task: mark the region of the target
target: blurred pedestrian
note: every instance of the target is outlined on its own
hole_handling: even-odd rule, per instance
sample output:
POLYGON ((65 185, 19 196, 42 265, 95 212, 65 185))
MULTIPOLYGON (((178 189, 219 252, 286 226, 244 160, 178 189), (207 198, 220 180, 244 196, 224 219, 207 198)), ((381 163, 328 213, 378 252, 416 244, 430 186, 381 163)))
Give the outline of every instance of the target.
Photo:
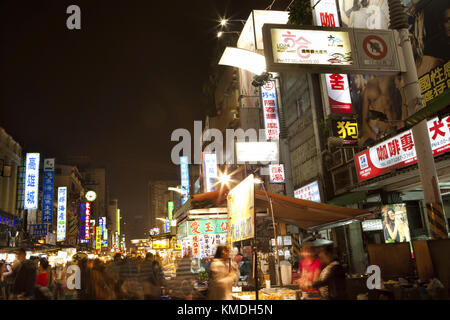
POLYGON ((157 281, 156 276, 154 270, 154 264, 156 262, 152 253, 147 253, 144 261, 140 265, 140 277, 143 284, 144 290, 144 299, 149 300, 158 299, 160 295, 160 287, 157 281))
POLYGON ((44 258, 39 259, 38 274, 35 281, 36 288, 35 293, 35 299, 40 300, 50 300, 54 298, 50 289, 49 288, 50 280, 50 276, 51 270, 50 270, 48 261, 44 258))
POLYGON ((238 280, 237 264, 233 262, 229 259, 229 249, 225 246, 218 246, 216 252, 214 259, 211 264, 210 269, 211 279, 210 277, 208 295, 209 300, 232 300, 232 295, 231 297, 233 283, 238 280), (231 270, 230 272, 227 263, 232 263, 231 270))
POLYGON ((116 299, 121 300, 122 298, 121 287, 123 283, 123 281, 120 277, 120 270, 121 266, 123 263, 122 256, 120 253, 116 253, 113 258, 113 261, 109 262, 106 267, 108 273, 109 273, 116 299))
POLYGON ((14 298, 28 300, 33 298, 34 294, 35 281, 37 272, 35 263, 32 261, 26 259, 26 251, 22 248, 17 251, 17 262, 13 266, 13 273, 14 279, 13 292, 14 298))
POLYGON ((321 269, 321 264, 320 260, 315 257, 315 250, 310 243, 306 243, 302 246, 301 251, 302 259, 299 264, 299 267, 301 275, 298 281, 299 286, 301 290, 305 292, 316 293, 320 292, 316 289, 311 287, 312 283, 319 280, 321 269))
POLYGON ((3 289, 4 299, 7 300, 10 298, 12 292, 12 288, 14 283, 14 279, 13 270, 10 264, 6 261, 5 262, 2 269, 2 273, 1 280, 3 289))
POLYGON ((100 259, 94 259, 93 266, 91 276, 91 280, 93 284, 93 291, 95 300, 108 300, 115 299, 113 287, 113 283, 106 272, 105 267, 103 263, 100 259))
POLYGON ((192 270, 192 260, 193 262, 192 248, 188 246, 187 254, 180 260, 176 271, 176 275, 175 282, 176 288, 174 288, 175 293, 174 294, 175 297, 180 299, 191 300, 195 294, 195 286, 194 288, 195 280, 195 276, 192 270))
POLYGON ((135 259, 125 258, 123 263, 120 268, 119 275, 122 282, 121 288, 122 298, 129 300, 142 300, 144 297, 144 293, 143 284, 139 280, 139 271, 138 266, 135 259))

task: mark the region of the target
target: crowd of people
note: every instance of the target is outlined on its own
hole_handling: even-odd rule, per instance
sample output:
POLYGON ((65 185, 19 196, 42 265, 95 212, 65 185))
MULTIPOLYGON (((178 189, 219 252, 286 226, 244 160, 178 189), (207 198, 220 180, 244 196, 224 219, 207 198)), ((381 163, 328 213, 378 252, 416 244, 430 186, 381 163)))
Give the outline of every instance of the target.
MULTIPOLYGON (((16 253, 17 260, 11 265, 0 261, 0 299, 5 300, 36 300, 69 299, 94 300, 142 300, 165 299, 202 300, 206 299, 215 300, 232 300, 232 286, 239 278, 243 264, 242 257, 238 254, 231 258, 229 249, 225 246, 219 246, 216 251, 215 257, 206 267, 209 277, 208 290, 199 290, 196 285, 197 275, 192 268, 193 264, 192 251, 188 250, 187 255, 177 262, 176 278, 172 280, 166 280, 163 273, 160 257, 147 252, 145 258, 137 257, 124 257, 119 253, 115 254, 113 260, 106 263, 99 259, 88 259, 87 255, 75 255, 70 263, 51 267, 48 261, 44 258, 33 258, 27 259, 25 250, 21 249, 16 253), (79 267, 79 287, 75 290, 68 288, 68 278, 73 274, 67 270, 73 263, 79 267)), ((337 299, 341 300, 346 298, 345 277, 345 271, 334 254, 332 248, 326 247, 322 248, 317 255, 314 248, 306 243, 302 248, 298 269, 300 274, 297 284, 302 291, 319 295, 323 299, 337 299)))

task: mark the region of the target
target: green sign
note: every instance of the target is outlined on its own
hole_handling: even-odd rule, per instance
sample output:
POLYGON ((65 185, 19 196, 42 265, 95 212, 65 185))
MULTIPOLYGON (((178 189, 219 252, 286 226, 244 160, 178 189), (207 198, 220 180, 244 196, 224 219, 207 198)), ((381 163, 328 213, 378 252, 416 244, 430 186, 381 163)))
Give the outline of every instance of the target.
POLYGON ((188 235, 193 235, 193 236, 197 235, 214 234, 220 234, 227 233, 228 223, 227 219, 216 219, 212 220, 197 220, 188 222, 188 235))
POLYGON ((173 201, 169 201, 168 204, 168 218, 170 222, 172 219, 172 215, 174 207, 174 205, 173 201))

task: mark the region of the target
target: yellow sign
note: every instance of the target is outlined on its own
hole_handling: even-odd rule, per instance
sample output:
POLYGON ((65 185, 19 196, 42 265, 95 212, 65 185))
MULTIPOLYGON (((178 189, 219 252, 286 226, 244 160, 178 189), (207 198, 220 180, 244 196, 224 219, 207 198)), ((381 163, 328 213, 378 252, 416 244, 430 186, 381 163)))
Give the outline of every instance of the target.
POLYGON ((152 249, 168 249, 170 248, 169 241, 168 239, 161 239, 155 240, 157 239, 153 240, 152 241, 152 249))
POLYGON ((358 128, 358 124, 356 120, 339 120, 333 122, 333 134, 338 137, 345 140, 357 140, 359 135, 358 128))
POLYGON ((96 250, 101 250, 101 228, 102 227, 98 226, 96 228, 96 235, 95 246, 96 250))
POLYGON ((450 89, 450 60, 444 64, 437 67, 433 69, 419 78, 419 84, 423 101, 423 105, 426 106, 428 102, 444 94, 448 90, 450 89))
POLYGON ((254 176, 250 175, 238 185, 230 191, 227 197, 229 225, 229 234, 230 242, 234 242, 253 238, 255 233, 254 222, 254 176))

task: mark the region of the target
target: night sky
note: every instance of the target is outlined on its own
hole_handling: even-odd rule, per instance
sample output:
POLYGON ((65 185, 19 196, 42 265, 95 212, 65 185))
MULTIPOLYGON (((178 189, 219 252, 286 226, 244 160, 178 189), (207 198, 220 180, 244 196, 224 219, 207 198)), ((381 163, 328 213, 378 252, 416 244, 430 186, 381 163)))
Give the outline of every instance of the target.
MULTIPOLYGON (((107 167, 107 180, 111 198, 117 198, 125 221, 132 227, 127 239, 143 236, 144 230, 137 225, 133 216, 145 215, 147 206, 147 182, 151 179, 179 179, 179 168, 171 163, 170 151, 174 144, 170 140, 171 132, 177 128, 193 129, 193 120, 204 120, 205 110, 202 100, 202 87, 208 76, 209 66, 218 41, 216 37, 219 15, 238 19, 247 19, 251 9, 265 9, 273 0, 248 0, 222 1, 202 0, 180 1, 129 0, 123 1, 99 0, 80 1, 44 0, 23 1, 15 0, 1 0, 0 5, 1 47, 0 70, 0 124, 23 148, 24 152, 41 152, 43 157, 63 158, 70 155, 86 155, 91 157, 95 165, 107 167), (66 9, 71 3, 81 7, 81 30, 70 31, 66 27, 66 9)), ((275 1, 272 10, 285 10, 291 1, 275 1)), ((239 30, 242 25, 238 22, 229 30, 239 30)))

